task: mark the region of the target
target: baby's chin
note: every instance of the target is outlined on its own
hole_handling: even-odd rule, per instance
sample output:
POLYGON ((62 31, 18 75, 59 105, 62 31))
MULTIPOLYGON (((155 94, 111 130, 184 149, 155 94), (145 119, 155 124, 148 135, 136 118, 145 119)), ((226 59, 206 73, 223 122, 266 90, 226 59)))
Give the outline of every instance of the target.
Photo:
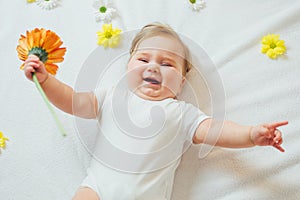
POLYGON ((146 100, 159 101, 170 98, 175 99, 176 97, 173 93, 169 92, 165 92, 158 90, 154 90, 150 88, 140 88, 133 91, 132 91, 133 93, 141 98, 146 100))

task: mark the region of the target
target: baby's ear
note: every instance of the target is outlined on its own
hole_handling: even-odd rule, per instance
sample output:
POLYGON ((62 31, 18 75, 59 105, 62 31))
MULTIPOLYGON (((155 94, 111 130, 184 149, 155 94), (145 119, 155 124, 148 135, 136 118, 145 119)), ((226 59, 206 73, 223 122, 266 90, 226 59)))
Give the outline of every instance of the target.
POLYGON ((186 79, 183 75, 182 78, 182 79, 178 93, 179 94, 180 94, 185 83, 186 79))
POLYGON ((186 78, 184 75, 182 78, 181 87, 185 84, 186 78))

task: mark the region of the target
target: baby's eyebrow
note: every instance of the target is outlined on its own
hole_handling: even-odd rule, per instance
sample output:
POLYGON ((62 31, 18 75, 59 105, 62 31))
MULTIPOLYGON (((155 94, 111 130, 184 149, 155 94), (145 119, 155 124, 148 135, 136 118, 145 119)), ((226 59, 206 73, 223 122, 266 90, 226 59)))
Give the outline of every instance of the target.
POLYGON ((176 59, 176 54, 175 56, 169 55, 162 55, 162 59, 165 60, 174 60, 175 57, 176 59))
MULTIPOLYGON (((177 54, 172 52, 165 51, 160 54, 160 60, 164 62, 166 61, 167 62, 171 62, 175 64, 176 63, 180 62, 180 58, 182 58, 181 56, 177 54)), ((146 50, 141 49, 137 51, 136 50, 135 56, 138 57, 147 57, 151 56, 151 52, 149 52, 146 50)))
POLYGON ((140 51, 138 51, 137 50, 136 55, 141 56, 145 56, 149 55, 149 53, 140 51))

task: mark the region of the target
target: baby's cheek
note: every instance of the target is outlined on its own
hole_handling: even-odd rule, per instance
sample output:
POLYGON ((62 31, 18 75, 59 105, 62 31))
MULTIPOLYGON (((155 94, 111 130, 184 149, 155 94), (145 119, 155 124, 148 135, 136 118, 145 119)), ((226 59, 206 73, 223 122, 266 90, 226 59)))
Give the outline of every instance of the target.
POLYGON ((177 73, 173 73, 173 75, 172 76, 168 76, 165 80, 165 84, 164 86, 168 88, 168 89, 173 92, 171 93, 177 94, 180 90, 181 89, 182 77, 181 75, 177 73))
POLYGON ((140 72, 141 74, 140 70, 136 69, 131 69, 133 70, 127 70, 126 74, 128 85, 131 89, 136 88, 141 84, 141 77, 140 72))

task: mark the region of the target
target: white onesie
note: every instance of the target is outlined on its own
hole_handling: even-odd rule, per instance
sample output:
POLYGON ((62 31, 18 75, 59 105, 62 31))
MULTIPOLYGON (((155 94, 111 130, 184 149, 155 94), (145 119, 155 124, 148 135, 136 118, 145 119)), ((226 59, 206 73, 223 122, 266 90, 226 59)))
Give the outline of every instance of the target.
POLYGON ((194 105, 170 98, 160 101, 152 101, 143 99, 128 90, 96 90, 96 94, 99 105, 99 133, 97 134, 96 145, 90 167, 87 172, 87 176, 83 182, 82 186, 90 187, 98 194, 101 200, 170 200, 171 196, 175 172, 180 160, 181 156, 191 143, 196 129, 203 120, 209 118, 194 105))

